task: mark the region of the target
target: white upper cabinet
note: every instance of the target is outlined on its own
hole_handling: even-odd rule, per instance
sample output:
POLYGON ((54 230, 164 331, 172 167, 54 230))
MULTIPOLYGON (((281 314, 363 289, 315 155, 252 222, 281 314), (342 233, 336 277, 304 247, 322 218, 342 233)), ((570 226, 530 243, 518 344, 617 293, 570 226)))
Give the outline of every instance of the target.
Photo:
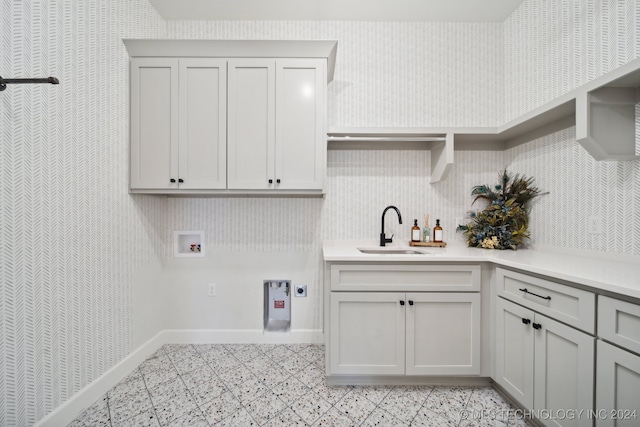
POLYGON ((236 59, 229 61, 228 139, 229 155, 228 159, 229 171, 229 189, 271 189, 276 187, 274 175, 275 141, 275 61, 270 59, 236 59))
POLYGON ((226 189, 226 60, 203 58, 193 59, 180 59, 180 110, 179 176, 181 189, 226 189))
POLYGON ((134 58, 131 62, 131 165, 130 185, 132 189, 164 189, 177 188, 178 158, 178 60, 171 58, 134 58))
POLYGON ((315 59, 235 59, 229 61, 228 99, 229 125, 228 142, 229 190, 322 190, 326 163, 325 158, 326 146, 324 134, 326 61, 315 59))
POLYGON ((276 187, 283 190, 298 189, 322 190, 326 161, 325 101, 326 79, 325 61, 314 59, 287 59, 276 61, 276 126, 275 167, 276 187))
POLYGON ((123 40, 131 57, 131 191, 136 193, 233 195, 238 194, 322 195, 326 163, 326 84, 333 79, 337 41, 123 40))
POLYGON ((226 189, 226 61, 217 59, 133 58, 131 65, 131 188, 143 190, 165 190, 226 189))

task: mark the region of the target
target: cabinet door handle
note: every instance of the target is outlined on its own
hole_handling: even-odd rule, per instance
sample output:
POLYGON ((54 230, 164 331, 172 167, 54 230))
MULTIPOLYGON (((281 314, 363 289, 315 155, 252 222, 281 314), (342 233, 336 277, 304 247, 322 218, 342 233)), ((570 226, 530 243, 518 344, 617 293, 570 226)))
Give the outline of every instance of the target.
POLYGON ((268 182, 269 184, 273 184, 273 179, 269 179, 268 182))
POLYGON ((537 329, 535 330, 541 329, 541 324, 537 323, 533 323, 532 325, 534 329, 537 329))
POLYGON ((551 300, 551 296, 544 296, 528 291, 527 288, 521 288, 519 290, 528 294, 530 294, 537 297, 548 300, 551 300))
POLYGON ((184 183, 184 180, 182 179, 178 179, 179 184, 180 183, 184 183))
POLYGON ((414 301, 412 300, 407 301, 409 302, 409 305, 413 306, 414 305, 414 301))
POLYGON ((530 324, 531 322, 531 320, 530 319, 522 318, 522 323, 526 325, 530 324))
POLYGON ((171 178, 170 181, 171 183, 175 183, 177 181, 175 179, 171 178))
POLYGON ((279 184, 280 184, 281 180, 280 179, 276 179, 276 183, 279 184))
POLYGON ((399 302, 401 306, 404 306, 405 305, 405 301, 404 300, 400 300, 399 302))

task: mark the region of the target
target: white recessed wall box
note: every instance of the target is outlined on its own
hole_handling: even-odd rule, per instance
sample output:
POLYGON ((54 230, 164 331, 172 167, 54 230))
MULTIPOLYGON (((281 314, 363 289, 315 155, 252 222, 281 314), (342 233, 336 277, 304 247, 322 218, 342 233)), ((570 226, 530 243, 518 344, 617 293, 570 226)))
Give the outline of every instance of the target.
POLYGON ((204 237, 204 231, 200 230, 195 231, 174 231, 174 257, 204 257, 205 252, 204 237))

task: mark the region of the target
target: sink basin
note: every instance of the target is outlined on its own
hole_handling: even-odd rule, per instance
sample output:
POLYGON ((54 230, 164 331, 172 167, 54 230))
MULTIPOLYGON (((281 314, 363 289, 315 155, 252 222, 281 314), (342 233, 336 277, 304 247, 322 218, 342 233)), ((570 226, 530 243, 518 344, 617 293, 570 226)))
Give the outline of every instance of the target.
POLYGON ((376 254, 399 255, 428 255, 428 252, 424 252, 411 249, 402 249, 380 248, 357 248, 361 253, 368 254, 376 254))

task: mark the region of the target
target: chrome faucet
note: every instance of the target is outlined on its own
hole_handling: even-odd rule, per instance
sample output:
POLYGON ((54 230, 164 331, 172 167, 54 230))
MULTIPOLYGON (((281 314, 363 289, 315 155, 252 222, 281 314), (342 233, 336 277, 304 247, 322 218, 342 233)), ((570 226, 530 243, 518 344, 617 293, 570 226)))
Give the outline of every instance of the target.
POLYGON ((394 209, 396 212, 398 216, 399 224, 402 224, 402 218, 400 212, 397 207, 393 206, 387 206, 384 210, 382 214, 382 224, 380 238, 380 246, 386 246, 386 243, 392 243, 393 235, 389 238, 388 239, 386 238, 384 229, 385 225, 384 221, 386 212, 390 209, 394 209))

